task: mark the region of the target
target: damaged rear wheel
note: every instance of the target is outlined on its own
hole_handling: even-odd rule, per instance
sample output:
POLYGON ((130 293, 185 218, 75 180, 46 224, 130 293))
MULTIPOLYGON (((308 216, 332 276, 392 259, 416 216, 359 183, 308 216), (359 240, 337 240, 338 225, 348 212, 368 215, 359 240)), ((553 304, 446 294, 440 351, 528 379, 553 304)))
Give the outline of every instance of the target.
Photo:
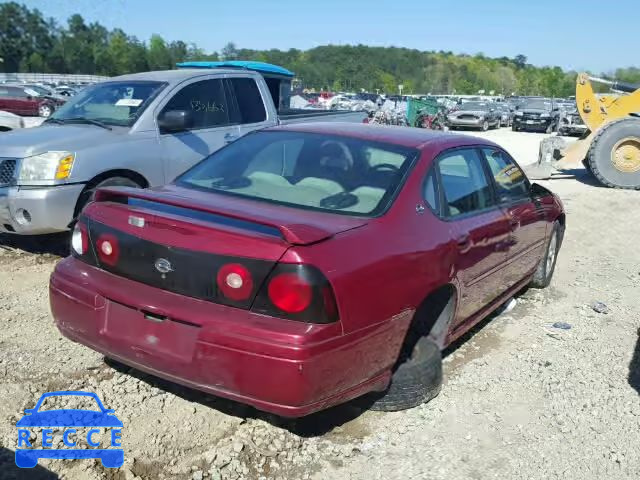
POLYGON ((422 337, 416 343, 409 357, 400 362, 393 374, 389 387, 373 401, 369 408, 378 411, 397 411, 412 408, 429 401, 437 396, 442 386, 442 360, 440 348, 431 340, 426 337, 422 337))

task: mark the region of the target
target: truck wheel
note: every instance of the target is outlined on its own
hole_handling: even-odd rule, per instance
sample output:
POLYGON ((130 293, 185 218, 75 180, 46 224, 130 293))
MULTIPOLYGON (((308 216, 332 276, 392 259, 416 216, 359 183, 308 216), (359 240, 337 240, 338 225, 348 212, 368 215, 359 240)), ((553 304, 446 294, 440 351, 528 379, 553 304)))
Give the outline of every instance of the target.
POLYGON ((625 189, 640 189, 640 118, 629 117, 606 124, 598 131, 591 144, 587 157, 592 172, 601 183, 609 187, 625 189))
POLYGON ((548 287, 551 282, 555 268, 557 257, 561 243, 561 229, 558 221, 554 222, 550 237, 546 247, 544 256, 541 259, 535 272, 532 280, 529 285, 530 287, 540 289, 548 287))
POLYGON ((442 359, 439 347, 427 337, 422 337, 416 343, 409 357, 402 361, 393 374, 388 389, 370 405, 370 409, 380 411, 397 411, 412 408, 429 401, 439 394, 442 383, 442 359))
POLYGON ((110 177, 94 185, 88 184, 87 186, 80 196, 74 217, 75 219, 81 213, 85 206, 93 200, 96 190, 100 188, 107 187, 121 186, 135 188, 144 188, 139 184, 130 178, 124 177, 110 177))

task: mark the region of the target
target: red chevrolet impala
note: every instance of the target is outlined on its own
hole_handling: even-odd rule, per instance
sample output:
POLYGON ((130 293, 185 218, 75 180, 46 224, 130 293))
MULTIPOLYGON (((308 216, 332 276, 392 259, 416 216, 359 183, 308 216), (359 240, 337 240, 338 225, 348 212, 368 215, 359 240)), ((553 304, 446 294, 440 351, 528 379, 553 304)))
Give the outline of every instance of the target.
POLYGON ((525 286, 544 288, 550 283, 566 222, 560 199, 540 185, 531 184, 510 155, 494 143, 473 137, 415 129, 332 123, 277 127, 249 134, 203 160, 168 186, 147 190, 116 188, 100 190, 78 220, 72 238, 72 256, 58 263, 50 283, 51 309, 62 334, 132 367, 212 394, 233 399, 282 416, 302 416, 366 394, 373 409, 394 410, 415 406, 436 396, 442 383, 441 350, 525 286))

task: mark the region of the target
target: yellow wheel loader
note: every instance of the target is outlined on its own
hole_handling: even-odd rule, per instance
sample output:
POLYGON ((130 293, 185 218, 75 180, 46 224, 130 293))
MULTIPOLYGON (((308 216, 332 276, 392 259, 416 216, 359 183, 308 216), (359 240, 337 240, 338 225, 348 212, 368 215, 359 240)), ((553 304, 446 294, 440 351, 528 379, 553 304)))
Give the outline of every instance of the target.
POLYGON ((640 86, 606 80, 582 73, 577 76, 576 91, 576 102, 578 111, 587 128, 586 133, 574 143, 567 143, 562 137, 549 137, 541 141, 538 164, 527 171, 531 178, 545 179, 550 178, 556 173, 574 169, 581 163, 603 184, 610 187, 628 189, 640 189, 640 86), (593 82, 609 85, 614 93, 602 95, 594 93, 593 82))

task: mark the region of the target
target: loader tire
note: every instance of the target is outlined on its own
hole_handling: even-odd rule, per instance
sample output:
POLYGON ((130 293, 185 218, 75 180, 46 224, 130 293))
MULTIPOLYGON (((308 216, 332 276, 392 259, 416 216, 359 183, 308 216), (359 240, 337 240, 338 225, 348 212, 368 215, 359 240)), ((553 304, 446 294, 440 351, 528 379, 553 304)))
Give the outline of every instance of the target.
POLYGON ((605 124, 597 133, 592 142, 587 155, 587 161, 593 174, 603 185, 614 188, 640 190, 640 118, 628 117, 605 124))

